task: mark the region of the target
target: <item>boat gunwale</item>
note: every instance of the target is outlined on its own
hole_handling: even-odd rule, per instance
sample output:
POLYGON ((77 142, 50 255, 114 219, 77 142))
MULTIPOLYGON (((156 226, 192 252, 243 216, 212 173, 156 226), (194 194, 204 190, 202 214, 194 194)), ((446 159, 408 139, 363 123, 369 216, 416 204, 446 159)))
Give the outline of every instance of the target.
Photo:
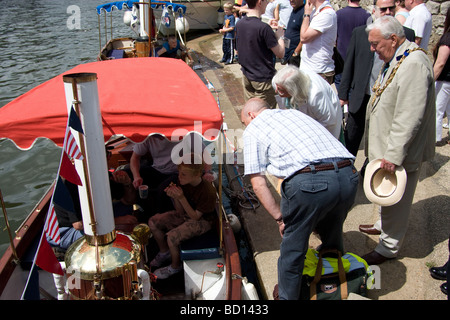
POLYGON ((53 192, 54 185, 52 184, 41 199, 23 222, 16 232, 16 236, 14 237, 13 241, 19 260, 19 261, 16 261, 10 244, 0 259, 0 296, 2 295, 4 290, 8 283, 9 279, 16 267, 18 267, 20 263, 20 259, 26 252, 30 245, 32 244, 36 237, 38 232, 43 229, 45 219, 53 192))

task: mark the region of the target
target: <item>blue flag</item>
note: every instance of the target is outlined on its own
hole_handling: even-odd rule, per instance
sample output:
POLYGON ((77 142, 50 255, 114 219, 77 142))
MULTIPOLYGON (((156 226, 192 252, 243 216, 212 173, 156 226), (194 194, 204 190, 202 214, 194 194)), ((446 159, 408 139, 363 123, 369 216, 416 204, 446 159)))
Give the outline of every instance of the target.
POLYGON ((73 108, 74 107, 71 107, 71 111, 69 117, 69 126, 75 130, 83 134, 84 134, 84 132, 82 128, 81 122, 77 114, 73 108))
POLYGON ((58 177, 53 196, 53 203, 66 210, 70 212, 75 212, 73 200, 71 195, 68 189, 61 178, 62 177, 58 177))

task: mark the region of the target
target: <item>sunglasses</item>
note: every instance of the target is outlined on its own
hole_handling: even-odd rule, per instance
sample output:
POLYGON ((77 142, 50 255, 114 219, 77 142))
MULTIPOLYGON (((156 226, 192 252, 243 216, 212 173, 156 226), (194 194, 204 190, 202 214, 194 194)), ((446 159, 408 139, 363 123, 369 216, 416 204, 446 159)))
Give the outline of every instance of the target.
POLYGON ((388 8, 390 11, 394 11, 396 7, 395 5, 390 7, 379 8, 381 12, 386 12, 388 8))

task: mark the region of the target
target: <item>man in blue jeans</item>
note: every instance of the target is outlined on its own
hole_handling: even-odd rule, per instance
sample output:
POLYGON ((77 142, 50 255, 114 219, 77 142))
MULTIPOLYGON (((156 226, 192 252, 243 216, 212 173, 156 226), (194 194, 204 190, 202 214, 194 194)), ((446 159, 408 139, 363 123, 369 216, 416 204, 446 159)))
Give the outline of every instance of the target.
POLYGON ((313 230, 317 231, 322 241, 322 248, 333 248, 343 251, 343 224, 354 201, 358 184, 358 174, 353 164, 354 157, 337 139, 315 120, 297 110, 291 109, 286 110, 270 109, 267 103, 259 98, 249 99, 241 112, 241 120, 247 126, 243 134, 244 146, 244 161, 245 175, 249 175, 252 186, 258 198, 270 215, 277 221, 282 239, 278 264, 278 274, 279 296, 281 300, 294 300, 299 299, 305 255, 307 251, 310 235, 313 230), (272 175, 284 179, 281 188, 281 204, 277 204, 268 187, 265 176, 266 171, 272 175))

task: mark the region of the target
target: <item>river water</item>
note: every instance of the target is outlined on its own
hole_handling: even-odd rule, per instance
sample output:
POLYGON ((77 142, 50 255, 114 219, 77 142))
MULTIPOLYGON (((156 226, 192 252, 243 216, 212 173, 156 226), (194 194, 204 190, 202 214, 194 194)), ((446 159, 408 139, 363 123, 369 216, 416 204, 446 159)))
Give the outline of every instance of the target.
MULTIPOLYGON (((99 50, 98 16, 96 12, 96 6, 113 0, 0 0, 0 107, 38 85, 80 64, 95 61, 99 50)), ((26 151, 18 150, 10 140, 2 140, 0 144, 0 189, 3 195, 12 231, 16 230, 48 188, 56 176, 61 150, 48 140, 39 140, 32 149, 26 151)), ((135 35, 122 22, 122 13, 114 12, 114 37, 135 35)), ((0 217, 0 257, 9 244, 9 240, 3 217, 0 217)), ((104 14, 101 20, 103 37, 104 31, 104 14)), ((102 36, 103 45, 105 40, 102 36)))

